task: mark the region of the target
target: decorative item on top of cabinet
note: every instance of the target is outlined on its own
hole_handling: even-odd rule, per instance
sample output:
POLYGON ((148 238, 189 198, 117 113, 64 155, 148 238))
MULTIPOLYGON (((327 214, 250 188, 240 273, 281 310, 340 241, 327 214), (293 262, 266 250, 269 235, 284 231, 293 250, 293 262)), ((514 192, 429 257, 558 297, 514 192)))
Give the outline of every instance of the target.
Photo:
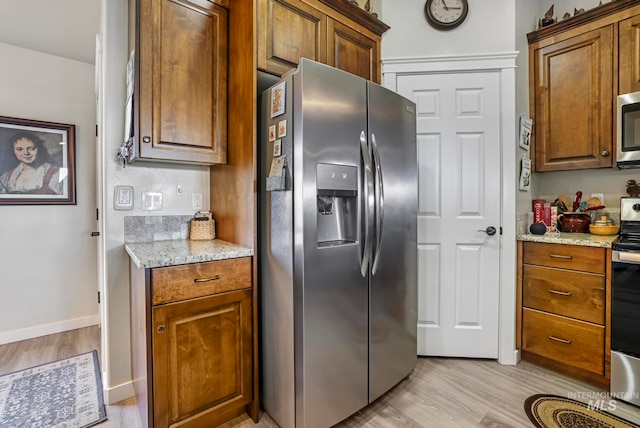
POLYGON ((380 48, 382 34, 390 28, 371 14, 345 0, 257 0, 258 10, 258 68, 269 73, 279 76, 296 67, 301 57, 303 57, 341 69, 378 83, 381 81, 380 48))
POLYGON ((226 163, 227 145, 227 94, 228 14, 229 0, 208 1, 204 0, 130 0, 130 47, 135 50, 135 82, 133 106, 133 141, 128 155, 130 160, 151 160, 209 165, 226 163))

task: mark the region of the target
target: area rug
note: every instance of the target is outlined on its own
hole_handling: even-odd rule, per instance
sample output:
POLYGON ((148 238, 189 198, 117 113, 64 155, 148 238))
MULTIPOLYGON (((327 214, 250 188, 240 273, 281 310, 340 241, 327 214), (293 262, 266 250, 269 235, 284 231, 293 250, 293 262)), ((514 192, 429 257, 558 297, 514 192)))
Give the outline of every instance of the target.
POLYGON ((640 428, 640 426, 609 413, 596 409, 590 408, 586 405, 578 401, 554 395, 537 394, 530 397, 524 402, 524 408, 527 415, 535 427, 542 428, 640 428))
POLYGON ((79 428, 93 426, 107 419, 102 393, 102 387, 96 350, 68 358, 0 376, 0 428, 79 428))

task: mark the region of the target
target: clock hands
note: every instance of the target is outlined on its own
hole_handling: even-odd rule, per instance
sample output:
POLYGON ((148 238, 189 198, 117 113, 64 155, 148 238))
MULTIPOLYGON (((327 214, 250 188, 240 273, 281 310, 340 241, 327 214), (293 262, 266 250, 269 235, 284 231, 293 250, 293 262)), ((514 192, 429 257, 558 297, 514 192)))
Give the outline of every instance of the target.
POLYGON ((463 8, 461 7, 450 7, 446 4, 445 0, 442 0, 442 4, 444 5, 445 10, 460 10, 463 8))

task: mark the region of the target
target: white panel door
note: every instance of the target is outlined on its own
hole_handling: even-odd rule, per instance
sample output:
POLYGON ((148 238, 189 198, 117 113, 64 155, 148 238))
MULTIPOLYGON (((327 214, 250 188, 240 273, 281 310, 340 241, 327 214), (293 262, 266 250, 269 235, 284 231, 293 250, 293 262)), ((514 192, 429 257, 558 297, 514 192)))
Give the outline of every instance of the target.
POLYGON ((417 103, 417 112, 419 196, 418 231, 419 296, 418 355, 488 358, 497 358, 500 275, 501 143, 500 129, 499 72, 465 72, 457 73, 398 76, 397 91, 417 103), (497 232, 491 235, 487 232, 491 226, 497 232))

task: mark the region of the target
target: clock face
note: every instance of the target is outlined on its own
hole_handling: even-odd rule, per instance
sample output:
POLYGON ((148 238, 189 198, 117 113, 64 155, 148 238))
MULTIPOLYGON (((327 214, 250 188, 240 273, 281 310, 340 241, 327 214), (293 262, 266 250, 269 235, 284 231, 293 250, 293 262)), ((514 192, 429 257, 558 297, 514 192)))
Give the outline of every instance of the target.
POLYGON ((466 18, 468 10, 468 5, 467 0, 427 0, 425 7, 425 15, 429 23, 436 28, 444 30, 454 28, 461 24, 466 18))

